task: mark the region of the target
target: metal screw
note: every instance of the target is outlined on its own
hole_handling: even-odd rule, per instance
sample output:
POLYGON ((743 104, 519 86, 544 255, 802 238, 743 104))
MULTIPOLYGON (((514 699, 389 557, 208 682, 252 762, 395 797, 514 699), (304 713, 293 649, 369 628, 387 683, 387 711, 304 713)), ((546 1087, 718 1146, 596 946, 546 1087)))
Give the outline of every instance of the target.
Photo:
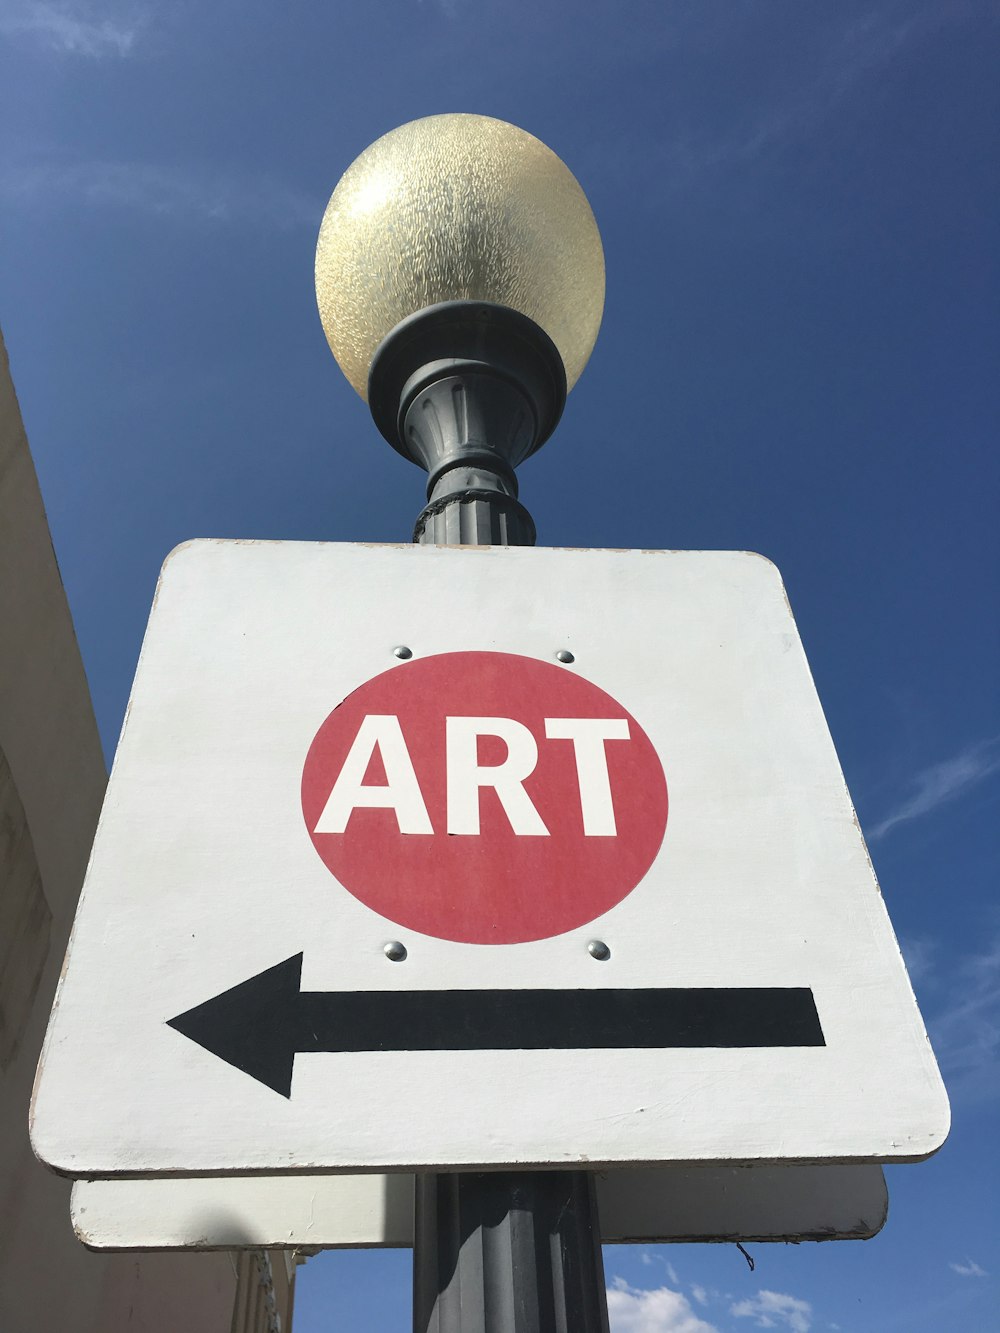
POLYGON ((395 657, 401 660, 409 660, 413 655, 412 650, 408 647, 404 645, 399 645, 392 650, 395 657))
POLYGON ((574 654, 568 650, 565 649, 556 651, 555 656, 558 661, 565 664, 573 663, 575 660, 574 654))
POLYGON ((590 941, 587 946, 589 954, 595 959, 599 961, 605 961, 610 957, 611 951, 608 945, 603 941, 594 939, 590 941))
POLYGON ((398 941, 391 941, 385 944, 383 951, 387 959, 393 962, 399 962, 405 960, 407 956, 407 951, 404 945, 398 941))

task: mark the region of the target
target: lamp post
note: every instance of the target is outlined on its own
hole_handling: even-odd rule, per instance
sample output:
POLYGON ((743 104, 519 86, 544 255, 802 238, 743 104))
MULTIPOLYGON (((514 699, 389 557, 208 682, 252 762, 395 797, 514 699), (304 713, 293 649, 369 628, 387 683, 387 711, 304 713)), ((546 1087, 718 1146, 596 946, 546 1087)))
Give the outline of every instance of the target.
POLYGON ((330 346, 350 383, 369 404, 375 423, 393 447, 428 471, 428 505, 418 521, 415 540, 459 544, 490 541, 516 545, 533 544, 533 525, 518 500, 514 468, 549 437, 595 343, 604 303, 604 260, 597 224, 578 182, 556 155, 529 133, 488 117, 455 114, 430 117, 399 127, 374 143, 350 166, 335 189, 322 222, 315 261, 319 310, 330 346))
MULTIPOLYGON (((394 448, 428 472, 427 503, 417 520, 413 540, 420 543, 534 545, 535 525, 519 500, 515 468, 548 439, 594 345, 604 307, 604 260, 598 229, 581 187, 561 160, 536 138, 511 125, 488 117, 455 114, 428 117, 400 127, 375 142, 351 165, 336 187, 322 222, 315 262, 319 311, 332 351, 352 386, 367 400, 376 426, 394 448)), ((583 1171, 427 1174, 417 1179, 414 1262, 414 1331, 421 1333, 607 1333, 607 1309, 592 1177, 583 1171)), ((442 1114, 458 1090, 442 1089, 442 1114)))

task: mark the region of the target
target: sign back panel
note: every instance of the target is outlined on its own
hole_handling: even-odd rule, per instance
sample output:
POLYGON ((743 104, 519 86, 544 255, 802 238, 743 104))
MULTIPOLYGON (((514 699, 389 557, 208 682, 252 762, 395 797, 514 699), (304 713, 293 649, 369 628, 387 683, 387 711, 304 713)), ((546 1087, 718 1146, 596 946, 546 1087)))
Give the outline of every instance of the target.
MULTIPOLYGON (((398 1173, 391 1175, 201 1177, 77 1180, 72 1189, 71 1216, 76 1234, 91 1250, 406 1247, 413 1245, 413 1175, 398 1173)), ((869 1238, 880 1230, 887 1216, 888 1198, 882 1170, 874 1165, 824 1166, 649 1168, 610 1170, 596 1176, 598 1209, 603 1243, 726 1240, 789 1242, 869 1238)))
POLYGON ((33 1142, 41 1159, 69 1175, 390 1170, 469 1167, 917 1160, 935 1150, 947 1133, 948 1107, 777 571, 753 554, 398 547, 204 541, 178 548, 162 572, 42 1060, 33 1113, 33 1142))

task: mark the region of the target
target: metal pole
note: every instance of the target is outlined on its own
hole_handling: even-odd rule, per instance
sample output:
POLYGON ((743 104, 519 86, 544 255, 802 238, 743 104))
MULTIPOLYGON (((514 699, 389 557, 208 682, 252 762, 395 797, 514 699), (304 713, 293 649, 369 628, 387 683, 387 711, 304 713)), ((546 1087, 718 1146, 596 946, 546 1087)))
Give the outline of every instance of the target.
MULTIPOLYGON (((379 347, 371 367, 367 394, 375 423, 394 448, 428 471, 427 504, 417 520, 413 540, 419 544, 531 546, 536 541, 533 520, 519 501, 514 468, 542 444, 557 424, 567 394, 563 360, 546 333, 529 319, 505 307, 470 301, 455 301, 428 308, 403 321, 379 347)), ((426 1174, 417 1178, 414 1226, 414 1333, 608 1333, 607 1305, 593 1177, 584 1171, 513 1171, 426 1174)))
MULTIPOLYGON (((432 1174, 417 1176, 414 1225, 413 1333, 608 1333, 608 1315, 598 1216, 593 1176, 581 1171, 432 1174)), ((455 468, 447 473, 448 489, 434 496, 418 521, 415 539, 421 543, 533 545, 535 528, 520 504, 514 511, 507 501, 509 482, 482 469, 455 468)))
POLYGON ((422 1175, 417 1178, 414 1227, 413 1333, 608 1333, 609 1326, 593 1177, 582 1171, 542 1171, 422 1175))

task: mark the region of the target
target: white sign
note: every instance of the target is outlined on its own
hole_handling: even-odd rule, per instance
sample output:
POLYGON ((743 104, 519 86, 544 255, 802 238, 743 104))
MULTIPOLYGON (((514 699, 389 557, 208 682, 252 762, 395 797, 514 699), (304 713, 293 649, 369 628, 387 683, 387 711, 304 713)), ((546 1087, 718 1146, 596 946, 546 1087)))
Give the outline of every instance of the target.
POLYGON ((161 577, 40 1069, 31 1133, 37 1154, 68 1175, 352 1171, 493 1166, 915 1160, 936 1150, 948 1130, 946 1101, 776 569, 749 553, 626 552, 194 542, 173 553, 161 577))
MULTIPOLYGON (((413 1244, 413 1175, 401 1173, 393 1175, 182 1177, 79 1181, 73 1185, 71 1215, 76 1235, 91 1249, 176 1249, 406 1247, 413 1244)), ((877 1165, 823 1166, 657 1168, 610 1170, 595 1177, 603 1243, 712 1240, 791 1241, 871 1238, 887 1219, 888 1199, 882 1171, 877 1165)))

